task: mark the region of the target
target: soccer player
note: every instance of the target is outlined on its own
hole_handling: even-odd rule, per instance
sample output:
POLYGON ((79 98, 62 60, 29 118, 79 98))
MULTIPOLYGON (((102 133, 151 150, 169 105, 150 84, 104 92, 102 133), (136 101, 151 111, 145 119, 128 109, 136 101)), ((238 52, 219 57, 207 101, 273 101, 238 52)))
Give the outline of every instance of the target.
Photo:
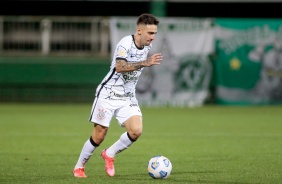
POLYGON ((93 131, 91 137, 85 142, 73 171, 74 176, 80 178, 86 178, 85 170, 85 166, 95 150, 104 140, 111 122, 113 116, 116 118, 121 127, 125 127, 126 131, 121 135, 119 139, 108 148, 101 151, 101 156, 104 160, 106 173, 111 177, 115 175, 114 160, 115 155, 126 149, 136 141, 140 136, 142 132, 142 114, 135 95, 136 85, 144 67, 148 67, 160 64, 163 58, 161 53, 156 53, 148 57, 148 53, 152 46, 152 41, 154 40, 157 33, 159 21, 154 15, 145 13, 139 16, 136 23, 136 32, 132 35, 126 36, 120 40, 115 49, 112 62, 108 73, 96 89, 95 97, 91 111, 89 121, 93 123, 94 125, 93 131))

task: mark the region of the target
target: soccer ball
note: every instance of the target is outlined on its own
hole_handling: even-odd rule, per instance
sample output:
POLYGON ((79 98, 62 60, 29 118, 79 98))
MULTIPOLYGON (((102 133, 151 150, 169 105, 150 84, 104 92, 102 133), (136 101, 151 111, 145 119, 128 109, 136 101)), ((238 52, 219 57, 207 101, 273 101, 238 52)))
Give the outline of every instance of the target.
POLYGON ((149 160, 147 169, 150 176, 155 179, 165 179, 169 177, 172 171, 172 164, 168 158, 164 156, 160 155, 152 157, 150 160, 149 160))

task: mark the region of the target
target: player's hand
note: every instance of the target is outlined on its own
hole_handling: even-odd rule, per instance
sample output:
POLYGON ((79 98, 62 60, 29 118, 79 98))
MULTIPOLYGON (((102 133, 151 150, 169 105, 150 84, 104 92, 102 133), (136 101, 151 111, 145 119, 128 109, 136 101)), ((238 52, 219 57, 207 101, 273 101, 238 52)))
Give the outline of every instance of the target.
POLYGON ((150 67, 148 66, 156 65, 160 64, 163 58, 162 54, 161 53, 158 53, 154 54, 147 59, 143 64, 145 67, 150 67))

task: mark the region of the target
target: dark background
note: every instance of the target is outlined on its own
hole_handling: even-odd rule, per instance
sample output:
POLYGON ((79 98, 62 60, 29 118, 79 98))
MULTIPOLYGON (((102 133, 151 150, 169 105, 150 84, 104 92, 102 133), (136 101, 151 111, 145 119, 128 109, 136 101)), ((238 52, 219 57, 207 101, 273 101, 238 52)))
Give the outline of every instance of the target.
MULTIPOLYGON (((0 15, 31 15, 54 16, 60 15, 69 16, 136 16, 146 12, 150 13, 152 3, 149 1, 119 1, 121 2, 113 1, 63 1, 59 0, 55 1, 33 0, 34 1, 22 0, 0 0, 0 15)), ((253 18, 282 18, 282 2, 271 2, 267 3, 265 2, 250 2, 246 3, 226 2, 198 2, 200 3, 192 2, 167 2, 165 10, 168 17, 221 17, 242 18, 246 17, 253 18)))

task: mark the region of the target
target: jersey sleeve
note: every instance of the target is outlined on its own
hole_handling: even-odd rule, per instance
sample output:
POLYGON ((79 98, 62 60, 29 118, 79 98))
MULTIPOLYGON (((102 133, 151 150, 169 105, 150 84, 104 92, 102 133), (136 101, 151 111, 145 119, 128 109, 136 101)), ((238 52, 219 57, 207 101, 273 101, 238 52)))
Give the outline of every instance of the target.
POLYGON ((129 53, 130 47, 131 49, 132 39, 131 41, 130 37, 125 37, 127 38, 122 39, 117 46, 117 48, 115 58, 118 59, 122 59, 127 60, 129 53))
POLYGON ((127 49, 121 45, 120 44, 117 48, 117 50, 115 58, 118 59, 123 59, 127 60, 128 54, 127 49))

